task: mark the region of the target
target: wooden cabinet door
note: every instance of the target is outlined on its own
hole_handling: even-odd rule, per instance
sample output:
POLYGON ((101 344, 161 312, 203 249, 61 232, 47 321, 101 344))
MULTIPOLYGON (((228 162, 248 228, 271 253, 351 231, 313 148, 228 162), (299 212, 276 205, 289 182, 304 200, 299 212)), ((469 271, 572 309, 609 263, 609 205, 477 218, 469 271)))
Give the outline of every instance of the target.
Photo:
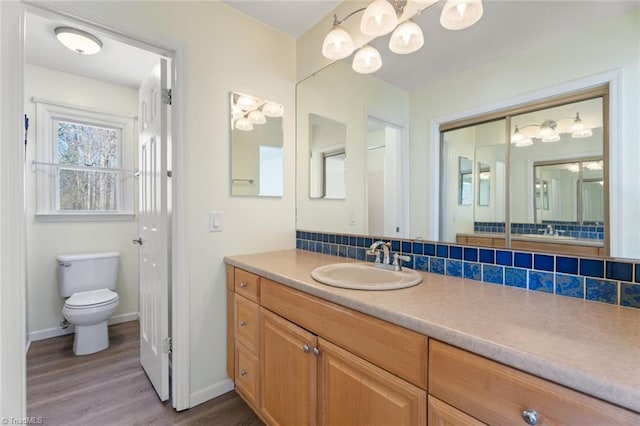
POLYGON ((406 425, 417 426, 426 425, 426 392, 419 388, 362 359, 324 340, 319 337, 319 387, 318 391, 319 421, 320 425, 347 425, 351 426, 364 425, 368 426, 383 425, 392 425, 397 426, 406 425))
POLYGON ((278 316, 261 307, 260 312, 260 323, 261 343, 260 360, 262 368, 262 385, 260 410, 262 415, 267 422, 273 425, 292 426, 317 425, 317 404, 316 400, 317 378, 317 358, 312 351, 317 345, 317 337, 313 334, 278 316))
POLYGON ((484 426, 485 424, 455 408, 429 395, 428 398, 428 426, 484 426))

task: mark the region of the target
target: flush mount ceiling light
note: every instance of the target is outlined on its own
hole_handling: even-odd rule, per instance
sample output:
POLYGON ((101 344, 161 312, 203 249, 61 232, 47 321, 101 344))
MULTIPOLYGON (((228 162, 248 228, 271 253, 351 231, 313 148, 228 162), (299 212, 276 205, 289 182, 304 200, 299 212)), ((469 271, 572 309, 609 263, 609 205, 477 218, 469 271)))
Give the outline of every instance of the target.
POLYGON ((536 127, 540 129, 535 137, 544 143, 556 142, 561 140, 561 133, 570 133, 572 138, 584 138, 592 136, 592 130, 582 122, 578 112, 575 117, 566 117, 555 120, 553 119, 545 119, 541 124, 529 124, 520 126, 516 125, 514 132, 511 137, 511 143, 518 147, 528 146, 533 144, 533 140, 529 137, 523 134, 521 130, 530 127, 536 127), (564 132, 558 130, 558 122, 563 120, 573 120, 573 124, 564 132))
MULTIPOLYGON (((393 31, 389 44, 389 49, 396 54, 410 54, 421 48, 424 43, 424 38, 421 28, 410 19, 413 13, 418 14, 437 3, 430 0, 411 0, 414 4, 422 5, 414 12, 404 13, 408 0, 373 0, 367 7, 354 10, 341 20, 334 14, 332 30, 325 36, 322 47, 322 53, 327 59, 334 60, 344 59, 352 54, 355 48, 352 36, 341 27, 342 23, 357 13, 364 11, 360 24, 360 31, 363 35, 373 38, 385 35, 393 31)), ((440 21, 444 28, 456 30, 466 28, 476 23, 483 14, 482 0, 447 0, 441 15, 440 21)), ((356 72, 365 73, 371 73, 377 71, 382 65, 379 53, 376 51, 377 56, 371 52, 372 47, 368 43, 359 49, 354 57, 352 67, 356 72), (361 50, 366 51, 360 55, 361 50)))
POLYGON ((101 49, 103 45, 99 39, 90 33, 71 27, 58 27, 54 29, 55 36, 64 46, 73 51, 82 55, 90 55, 98 53, 101 49))

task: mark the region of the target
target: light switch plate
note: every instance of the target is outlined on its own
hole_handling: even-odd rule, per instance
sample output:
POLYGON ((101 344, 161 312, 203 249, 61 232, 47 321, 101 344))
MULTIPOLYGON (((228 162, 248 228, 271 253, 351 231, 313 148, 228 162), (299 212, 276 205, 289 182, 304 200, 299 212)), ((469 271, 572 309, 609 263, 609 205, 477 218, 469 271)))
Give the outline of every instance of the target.
POLYGON ((222 232, 223 228, 223 212, 219 211, 212 211, 210 212, 209 213, 209 232, 222 232))

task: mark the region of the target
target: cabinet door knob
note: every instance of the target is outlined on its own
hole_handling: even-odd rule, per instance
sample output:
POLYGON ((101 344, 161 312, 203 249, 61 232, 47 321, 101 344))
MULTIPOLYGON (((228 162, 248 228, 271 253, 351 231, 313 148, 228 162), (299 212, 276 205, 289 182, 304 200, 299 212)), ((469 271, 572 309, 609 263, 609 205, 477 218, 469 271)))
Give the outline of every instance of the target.
POLYGON ((241 320, 240 322, 240 326, 243 327, 247 325, 247 321, 241 320))
POLYGON ((320 350, 316 347, 314 347, 313 349, 313 353, 316 357, 317 356, 320 354, 320 350))
POLYGON ((241 288, 246 288, 248 284, 245 282, 241 282, 240 285, 241 288))
POLYGON ((535 410, 531 409, 526 409, 522 411, 522 417, 527 424, 533 426, 537 425, 538 419, 538 414, 535 410))
POLYGON ((304 353, 309 353, 310 351, 310 347, 306 344, 304 344, 303 349, 304 353))
POLYGON ((249 373, 245 370, 241 370, 240 372, 240 376, 244 377, 245 376, 249 373))

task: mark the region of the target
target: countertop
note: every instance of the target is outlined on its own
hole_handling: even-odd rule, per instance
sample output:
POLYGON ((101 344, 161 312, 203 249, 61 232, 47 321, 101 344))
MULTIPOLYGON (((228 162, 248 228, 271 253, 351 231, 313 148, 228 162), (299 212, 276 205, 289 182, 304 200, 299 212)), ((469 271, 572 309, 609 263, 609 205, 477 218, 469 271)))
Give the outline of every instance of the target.
POLYGON ((367 291, 336 288, 319 283, 311 278, 310 273, 315 267, 330 263, 356 261, 349 259, 296 249, 225 257, 225 262, 312 295, 390 322, 527 372, 640 413, 640 310, 593 302, 430 273, 423 273, 423 282, 411 288, 385 291, 367 291))

